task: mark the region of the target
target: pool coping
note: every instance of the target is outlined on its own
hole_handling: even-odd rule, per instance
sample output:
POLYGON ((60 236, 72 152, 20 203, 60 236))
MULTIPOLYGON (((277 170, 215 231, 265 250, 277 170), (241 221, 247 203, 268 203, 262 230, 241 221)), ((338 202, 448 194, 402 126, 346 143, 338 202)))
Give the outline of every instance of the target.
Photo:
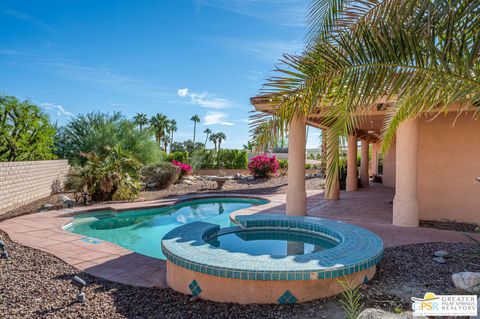
POLYGON ((308 280, 327 279, 340 277, 368 269, 376 265, 383 257, 383 241, 374 233, 366 229, 339 221, 324 218, 291 216, 276 214, 260 215, 237 216, 236 220, 243 230, 291 230, 318 235, 326 235, 337 240, 339 244, 329 249, 303 255, 278 257, 267 255, 255 256, 244 253, 232 252, 219 248, 213 247, 205 241, 212 236, 229 228, 221 228, 217 225, 204 222, 195 222, 178 227, 166 234, 162 241, 162 249, 167 260, 178 266, 197 272, 220 277, 247 280, 308 280))
MULTIPOLYGON (((0 228, 7 233, 12 241, 27 246, 49 253, 73 266, 77 269, 102 279, 140 287, 158 287, 163 288, 167 287, 165 274, 166 270, 165 260, 146 256, 132 251, 113 243, 72 233, 64 228, 70 224, 76 216, 103 210, 112 210, 120 213, 128 210, 156 208, 178 204, 189 200, 226 197, 262 199, 270 201, 266 204, 255 206, 237 211, 249 214, 284 204, 276 195, 259 195, 216 193, 197 194, 150 201, 99 204, 83 207, 67 208, 59 210, 43 211, 6 220, 0 223, 0 228)), ((16 257, 12 254, 12 259, 16 257)))

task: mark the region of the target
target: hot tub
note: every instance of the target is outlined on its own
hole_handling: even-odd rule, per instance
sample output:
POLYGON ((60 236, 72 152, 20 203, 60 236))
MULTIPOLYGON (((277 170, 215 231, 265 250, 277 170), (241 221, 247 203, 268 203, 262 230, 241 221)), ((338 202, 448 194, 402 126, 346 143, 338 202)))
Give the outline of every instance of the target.
POLYGON ((272 214, 237 216, 234 221, 240 226, 221 228, 217 225, 203 222, 195 222, 176 228, 168 233, 162 240, 162 250, 167 259, 167 283, 174 290, 209 300, 221 302, 252 303, 297 303, 339 294, 342 290, 339 280, 348 280, 351 284, 356 285, 366 282, 374 276, 377 263, 383 258, 383 244, 380 238, 368 230, 338 221, 319 218, 278 215, 272 214))

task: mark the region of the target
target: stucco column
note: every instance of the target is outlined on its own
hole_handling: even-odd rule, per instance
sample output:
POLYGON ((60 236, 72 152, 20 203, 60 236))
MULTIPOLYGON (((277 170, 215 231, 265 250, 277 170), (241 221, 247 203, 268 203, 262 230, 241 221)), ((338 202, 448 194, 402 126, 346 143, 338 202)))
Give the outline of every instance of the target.
POLYGON ((346 187, 346 191, 357 191, 358 187, 358 176, 356 160, 357 160, 357 137, 354 135, 348 135, 347 142, 347 170, 346 187))
POLYGON ((371 175, 377 175, 378 173, 378 155, 379 143, 376 143, 372 144, 372 157, 370 163, 370 171, 371 175))
POLYGON ((395 195, 393 205, 393 224, 398 226, 411 227, 417 227, 419 224, 419 209, 417 195, 417 168, 418 146, 418 120, 415 119, 406 121, 400 125, 397 130, 396 145, 396 176, 395 195))
MULTIPOLYGON (((325 184, 324 198, 328 200, 339 200, 340 197, 339 176, 338 170, 337 169, 335 175, 333 178, 333 182, 331 185, 325 184)), ((330 168, 333 164, 333 160, 332 156, 327 156, 330 154, 335 154, 335 151, 338 155, 339 150, 338 135, 334 142, 329 144, 329 146, 325 145, 326 151, 325 149, 326 157, 326 174, 329 174, 330 168), (327 149, 328 146, 331 149, 327 149)), ((325 141, 327 140, 328 134, 328 130, 324 129, 322 134, 325 134, 325 141)))
POLYGON ((362 140, 361 143, 361 157, 360 176, 361 182, 364 188, 369 186, 369 142, 366 140, 362 140))
POLYGON ((303 118, 299 116, 294 116, 291 121, 288 136, 288 182, 286 198, 286 215, 297 215, 302 216, 306 215, 306 201, 307 203, 305 184, 305 163, 306 141, 306 124, 303 118))

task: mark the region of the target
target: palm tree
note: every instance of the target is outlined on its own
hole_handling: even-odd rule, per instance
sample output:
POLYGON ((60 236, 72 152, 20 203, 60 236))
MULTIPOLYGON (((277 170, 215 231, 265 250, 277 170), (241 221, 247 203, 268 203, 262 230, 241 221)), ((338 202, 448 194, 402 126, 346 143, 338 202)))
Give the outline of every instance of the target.
POLYGON ((480 103, 480 46, 478 10, 478 1, 460 0, 374 0, 356 1, 334 0, 312 0, 308 16, 308 34, 305 52, 300 56, 284 55, 283 64, 277 71, 278 75, 268 80, 263 91, 277 108, 272 115, 255 115, 253 129, 261 124, 271 128, 256 136, 259 143, 269 140, 268 135, 277 136, 287 128, 293 116, 306 116, 313 113, 322 114, 322 126, 329 128, 327 136, 327 158, 332 162, 327 172, 327 184, 331 185, 338 178, 339 154, 335 150, 341 136, 345 136, 354 130, 361 118, 355 115, 366 113, 371 106, 383 99, 394 99, 395 103, 386 110, 387 114, 380 137, 383 143, 383 152, 387 151, 394 140, 397 129, 403 121, 419 117, 424 113, 439 114, 448 110, 455 104, 459 111, 477 110, 480 103))
POLYGON ((207 134, 206 135, 204 146, 206 149, 206 146, 209 136, 212 132, 209 128, 206 128, 203 133, 207 134))
POLYGON ((147 115, 143 113, 137 113, 134 117, 134 123, 139 126, 140 132, 142 132, 142 130, 143 126, 147 125, 149 120, 148 119, 147 115))
POLYGON ((196 131, 196 127, 197 123, 201 122, 200 121, 200 117, 197 115, 193 115, 191 119, 190 120, 194 122, 194 129, 193 140, 193 144, 195 144, 196 131))
POLYGON ((169 122, 168 118, 164 114, 158 113, 150 119, 150 125, 154 133, 156 142, 160 144, 165 141, 164 140, 164 136, 166 135, 169 122))
POLYGON ((210 135, 209 140, 214 143, 214 150, 217 151, 217 147, 218 139, 217 133, 214 133, 210 135))
POLYGON ((163 149, 165 152, 166 154, 168 146, 168 145, 171 141, 169 136, 170 135, 166 134, 164 135, 163 135, 161 139, 161 143, 163 143, 163 149))
POLYGON ((173 136, 174 136, 174 132, 178 131, 176 130, 178 129, 176 120, 172 119, 173 120, 170 120, 168 127, 168 131, 170 135, 170 144, 172 145, 174 141, 173 136))
POLYGON ((218 152, 220 149, 222 141, 226 140, 226 135, 222 132, 218 132, 217 134, 216 132, 218 144, 218 152))

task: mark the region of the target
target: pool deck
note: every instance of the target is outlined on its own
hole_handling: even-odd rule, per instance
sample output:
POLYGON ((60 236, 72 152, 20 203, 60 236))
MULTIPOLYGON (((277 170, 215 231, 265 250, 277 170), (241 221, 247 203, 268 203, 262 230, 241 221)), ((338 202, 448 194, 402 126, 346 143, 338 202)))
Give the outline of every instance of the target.
MULTIPOLYGON (((124 210, 171 205, 187 199, 224 196, 231 197, 236 195, 215 193, 195 196, 190 196, 146 202, 136 202, 90 206, 71 209, 41 212, 10 219, 0 223, 0 228, 4 231, 17 243, 44 251, 53 255, 75 267, 94 276, 121 283, 144 287, 166 287, 165 261, 138 254, 110 242, 95 240, 71 233, 62 228, 73 220, 73 215, 83 211, 112 209, 120 211, 124 210)), ((461 232, 423 228, 405 228, 392 225, 392 202, 395 190, 374 183, 371 187, 354 192, 342 192, 340 201, 324 201, 322 191, 308 191, 308 215, 340 220, 369 229, 381 237, 385 247, 390 247, 429 242, 463 242, 467 240, 461 232)), ((268 204, 237 211, 233 214, 272 213, 285 213, 285 194, 265 195, 247 195, 239 194, 238 197, 249 197, 253 196, 270 200, 268 204)))

